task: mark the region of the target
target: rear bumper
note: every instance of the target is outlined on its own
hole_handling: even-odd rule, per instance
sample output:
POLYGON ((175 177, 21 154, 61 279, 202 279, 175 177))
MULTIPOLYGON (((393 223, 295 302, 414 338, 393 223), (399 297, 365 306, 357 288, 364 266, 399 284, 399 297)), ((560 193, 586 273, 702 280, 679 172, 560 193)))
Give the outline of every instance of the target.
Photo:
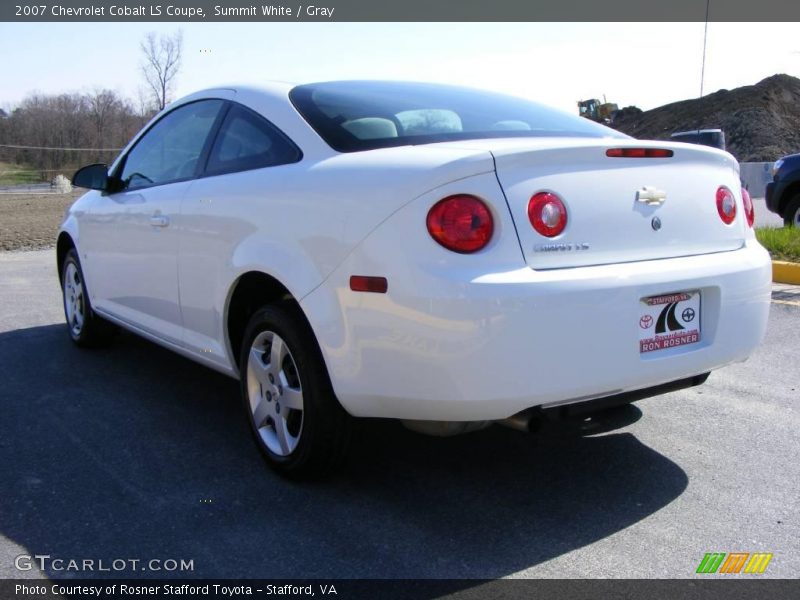
POLYGON ((534 406, 548 407, 612 396, 697 376, 732 362, 745 360, 763 338, 767 324, 771 286, 771 268, 768 253, 753 239, 741 250, 699 256, 538 272, 526 267, 502 273, 474 274, 450 270, 394 274, 388 295, 339 293, 344 330, 332 341, 323 330, 317 332, 337 396, 351 415, 408 419, 461 421, 502 419, 534 406), (701 291, 702 334, 700 343, 643 354, 639 354, 639 308, 640 298, 689 290, 701 291))
POLYGON ((542 407, 531 409, 549 420, 556 420, 592 414, 599 411, 632 403, 636 401, 701 385, 707 380, 710 372, 655 386, 585 401, 542 407))

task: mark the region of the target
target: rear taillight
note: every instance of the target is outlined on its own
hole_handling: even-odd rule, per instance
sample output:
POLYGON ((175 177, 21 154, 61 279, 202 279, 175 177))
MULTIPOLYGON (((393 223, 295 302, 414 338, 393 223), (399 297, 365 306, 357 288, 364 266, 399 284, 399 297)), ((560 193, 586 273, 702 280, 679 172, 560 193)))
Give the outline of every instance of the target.
POLYGON ((477 197, 469 195, 455 195, 442 199, 434 205, 428 213, 426 222, 428 230, 433 239, 447 249, 460 253, 472 253, 482 249, 488 244, 493 234, 493 218, 487 206, 477 197))
POLYGON ((735 220, 736 214, 736 206, 735 199, 732 192, 725 185, 718 188, 716 195, 716 203, 718 212, 720 217, 724 223, 729 225, 735 220))
POLYGON ((671 157, 675 154, 672 150, 659 148, 613 148, 606 150, 606 157, 639 158, 666 158, 671 157))
POLYGON ((563 232, 566 226, 568 217, 566 207, 561 199, 555 194, 548 192, 540 192, 532 196, 528 204, 528 216, 531 224, 536 231, 542 235, 548 237, 554 237, 563 232))
POLYGON ((755 216, 754 206, 751 198, 748 191, 742 186, 742 191, 743 205, 746 218, 748 226, 752 228, 754 224, 755 216))

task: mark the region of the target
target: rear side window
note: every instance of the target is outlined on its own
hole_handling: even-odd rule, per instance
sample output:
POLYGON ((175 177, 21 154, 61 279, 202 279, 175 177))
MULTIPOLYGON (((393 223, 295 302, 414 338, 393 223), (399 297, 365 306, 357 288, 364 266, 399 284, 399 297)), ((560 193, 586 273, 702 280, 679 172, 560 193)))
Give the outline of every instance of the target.
POLYGON ((204 146, 224 101, 215 99, 195 102, 179 107, 166 115, 148 130, 129 153, 125 160, 120 177, 123 189, 131 190, 188 179, 195 175, 204 146))
POLYGON ((205 174, 211 175, 249 170, 297 162, 301 157, 301 152, 284 134, 265 119, 247 108, 233 104, 224 120, 210 153, 205 174))

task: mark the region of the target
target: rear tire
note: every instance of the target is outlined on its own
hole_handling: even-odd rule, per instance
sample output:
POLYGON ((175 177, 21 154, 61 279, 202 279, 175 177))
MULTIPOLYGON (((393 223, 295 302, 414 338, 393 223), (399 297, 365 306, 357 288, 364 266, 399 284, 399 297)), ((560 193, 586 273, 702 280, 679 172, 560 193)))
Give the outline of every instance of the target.
POLYGON ((800 194, 797 194, 790 200, 784 213, 784 224, 788 227, 800 227, 800 194))
POLYGON ((352 418, 344 411, 335 396, 319 347, 306 321, 298 309, 289 305, 269 305, 257 311, 247 325, 240 354, 240 382, 242 399, 255 441, 268 465, 281 475, 291 478, 308 478, 321 475, 332 470, 342 462, 349 442, 352 418))
POLYGON ((69 250, 62 265, 61 279, 63 303, 67 327, 70 337, 75 344, 82 347, 95 347, 108 344, 116 331, 116 327, 95 314, 92 308, 77 252, 74 248, 69 250))

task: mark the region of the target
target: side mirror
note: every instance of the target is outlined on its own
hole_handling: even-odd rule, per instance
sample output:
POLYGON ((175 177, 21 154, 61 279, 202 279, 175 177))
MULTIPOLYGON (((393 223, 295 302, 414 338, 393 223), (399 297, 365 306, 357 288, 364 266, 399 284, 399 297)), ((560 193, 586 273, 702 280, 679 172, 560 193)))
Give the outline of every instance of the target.
POLYGON ((107 165, 103 164, 93 164, 80 168, 74 175, 72 179, 72 186, 104 191, 108 189, 109 178, 107 165))

